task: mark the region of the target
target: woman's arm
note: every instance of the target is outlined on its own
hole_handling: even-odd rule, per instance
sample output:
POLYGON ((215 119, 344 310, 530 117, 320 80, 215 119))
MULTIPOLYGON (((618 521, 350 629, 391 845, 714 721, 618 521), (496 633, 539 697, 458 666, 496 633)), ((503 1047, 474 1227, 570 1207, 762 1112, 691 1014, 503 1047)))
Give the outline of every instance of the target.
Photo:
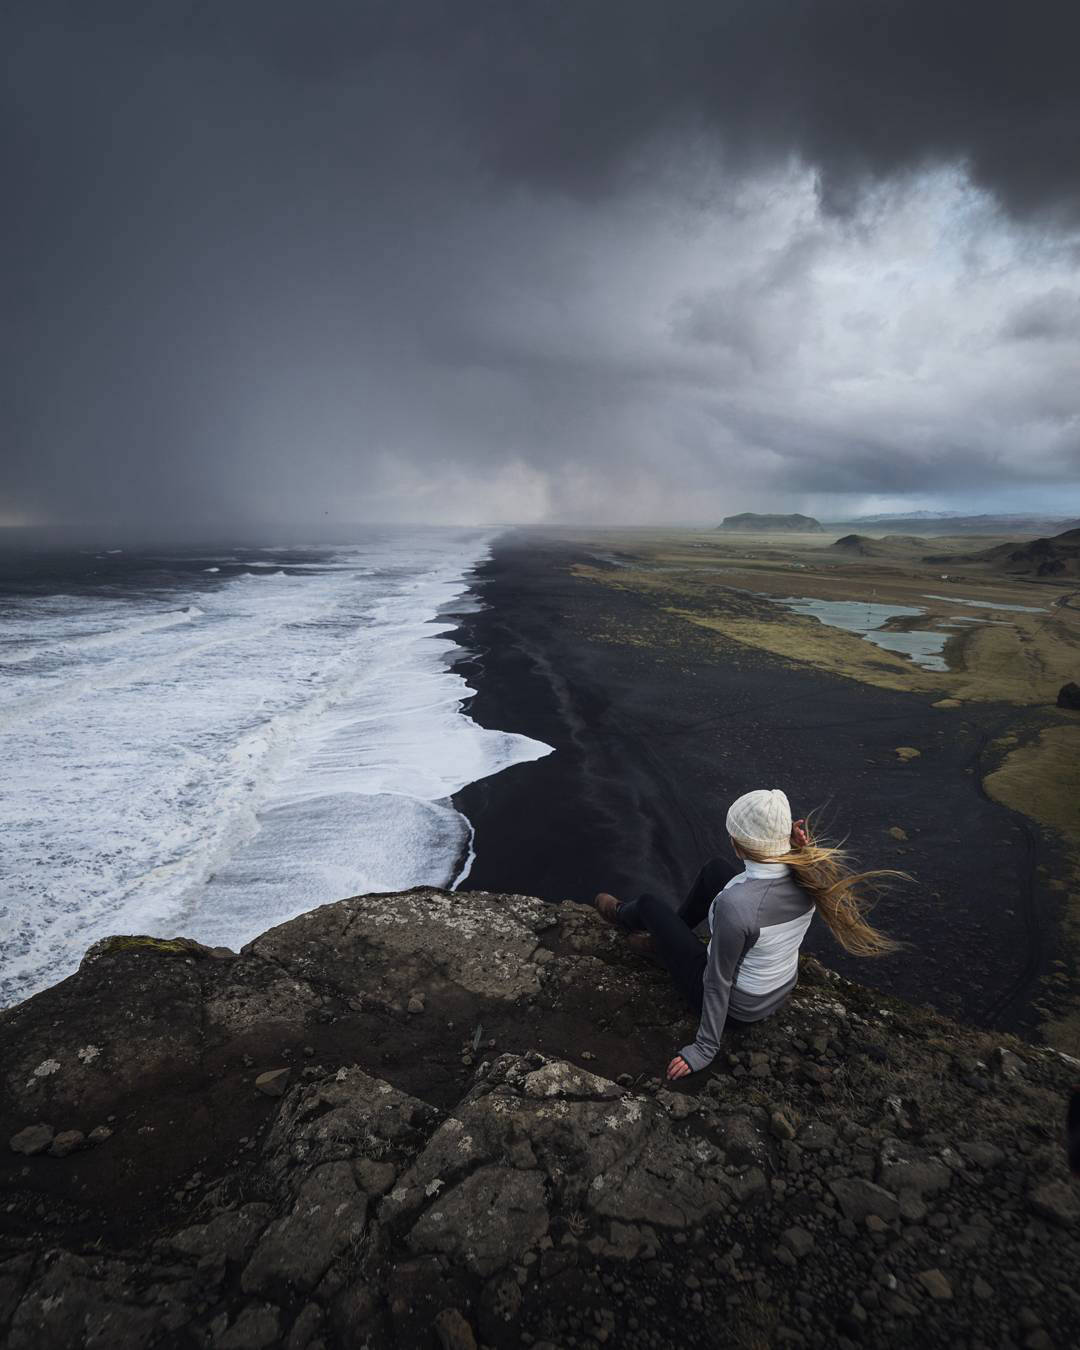
MULTIPOLYGON (((727 1013, 732 982, 743 954, 752 943, 753 937, 731 912, 731 907, 719 901, 714 908, 712 936, 708 961, 703 977, 703 999, 701 1019, 695 1041, 680 1050, 676 1059, 682 1059, 690 1071, 696 1072, 708 1066, 717 1055, 727 1013)), ((683 1075, 671 1072, 677 1061, 673 1061, 668 1070, 669 1078, 683 1075)))

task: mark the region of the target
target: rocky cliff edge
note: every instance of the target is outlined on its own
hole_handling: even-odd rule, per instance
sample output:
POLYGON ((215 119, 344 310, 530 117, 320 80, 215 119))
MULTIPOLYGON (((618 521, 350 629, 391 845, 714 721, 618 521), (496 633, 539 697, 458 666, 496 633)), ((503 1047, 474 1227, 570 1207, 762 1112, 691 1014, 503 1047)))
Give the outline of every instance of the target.
POLYGON ((788 1007, 768 1022, 729 1033, 714 1069, 669 1090, 657 1074, 694 1029, 661 975, 588 909, 518 896, 421 890, 330 904, 267 932, 237 954, 179 939, 113 938, 95 946, 72 977, 0 1016, 4 1160, 0 1169, 0 1338, 14 1350, 171 1346, 234 1350, 360 1350, 364 1347, 797 1346, 1023 1346, 1035 1350, 1075 1344, 1080 1323, 1080 1187, 1066 1172, 1061 1135, 1066 1095, 1080 1066, 1055 1052, 971 1030, 846 982, 809 960, 788 1007))

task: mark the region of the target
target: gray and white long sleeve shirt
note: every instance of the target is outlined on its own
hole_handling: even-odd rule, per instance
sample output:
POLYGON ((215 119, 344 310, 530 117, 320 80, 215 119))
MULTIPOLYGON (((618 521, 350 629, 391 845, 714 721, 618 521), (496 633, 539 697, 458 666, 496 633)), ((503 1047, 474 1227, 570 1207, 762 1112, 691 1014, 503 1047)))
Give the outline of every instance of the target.
POLYGON ((736 875, 713 900, 707 916, 711 933, 703 982, 703 1002, 701 1020, 695 1041, 678 1052, 694 1072, 705 1068, 716 1056, 728 1012, 741 1021, 758 1021, 777 1010, 797 983, 799 947, 814 915, 814 903, 791 875, 787 864, 744 861, 744 871, 736 875))

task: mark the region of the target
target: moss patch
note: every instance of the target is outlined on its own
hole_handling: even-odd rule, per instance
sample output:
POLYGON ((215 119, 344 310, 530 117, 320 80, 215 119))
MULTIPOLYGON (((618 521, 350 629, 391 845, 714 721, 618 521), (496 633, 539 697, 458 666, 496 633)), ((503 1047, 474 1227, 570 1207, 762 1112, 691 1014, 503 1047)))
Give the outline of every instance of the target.
MULTIPOLYGON (((983 780, 988 795, 1059 834, 1064 846, 1069 875, 1048 882, 1054 890, 1070 890, 1064 906, 1062 921, 1065 947, 1075 968, 1080 968, 1080 725, 1059 724, 1044 728, 1033 742, 1009 750, 1000 766, 983 780)), ((1069 1053, 1080 1055, 1080 1011, 1074 998, 1071 1003, 1063 999, 1042 1026, 1048 1042, 1069 1053)), ((1016 736, 1004 736, 996 744, 1003 747, 1016 744, 1016 736)))
POLYGON ((827 672, 886 689, 932 693, 940 690, 942 680, 925 674, 917 667, 841 629, 827 626, 815 620, 779 611, 774 619, 758 620, 717 613, 705 615, 672 608, 667 611, 703 628, 715 631, 744 645, 756 647, 792 661, 813 666, 827 672))
MULTIPOLYGON (((1061 724, 1044 728, 1032 743, 1010 750, 1000 767, 986 776, 984 785, 988 793, 996 800, 1075 840, 1080 846, 1080 726, 1061 724)), ((1006 736, 999 739, 998 745, 1015 744, 1016 736, 1006 736)))
POLYGON ((111 955, 129 951, 150 951, 165 955, 192 955, 192 944, 181 939, 161 939, 143 935, 120 935, 104 939, 96 945, 96 953, 102 955, 111 955))

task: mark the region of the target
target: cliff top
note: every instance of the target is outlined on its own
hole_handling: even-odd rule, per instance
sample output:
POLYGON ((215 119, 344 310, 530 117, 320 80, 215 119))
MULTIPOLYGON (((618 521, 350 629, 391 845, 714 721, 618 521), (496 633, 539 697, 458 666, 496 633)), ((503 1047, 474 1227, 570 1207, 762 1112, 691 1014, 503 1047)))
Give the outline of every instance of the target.
POLYGON ((809 959, 787 1008, 764 1024, 730 1031, 714 1068, 671 1090, 656 1075, 693 1028, 662 976, 587 908, 517 896, 420 890, 330 904, 265 933, 237 954, 178 939, 115 938, 95 946, 71 978, 0 1015, 4 1212, 0 1270, 0 1330, 13 1350, 89 1345, 311 1350, 395 1346, 714 1346, 723 1334, 735 1345, 1066 1345, 1079 1320, 1080 1192, 1066 1170, 1061 1138, 1065 1098, 1080 1066, 1055 1052, 964 1027, 842 980, 809 959))

